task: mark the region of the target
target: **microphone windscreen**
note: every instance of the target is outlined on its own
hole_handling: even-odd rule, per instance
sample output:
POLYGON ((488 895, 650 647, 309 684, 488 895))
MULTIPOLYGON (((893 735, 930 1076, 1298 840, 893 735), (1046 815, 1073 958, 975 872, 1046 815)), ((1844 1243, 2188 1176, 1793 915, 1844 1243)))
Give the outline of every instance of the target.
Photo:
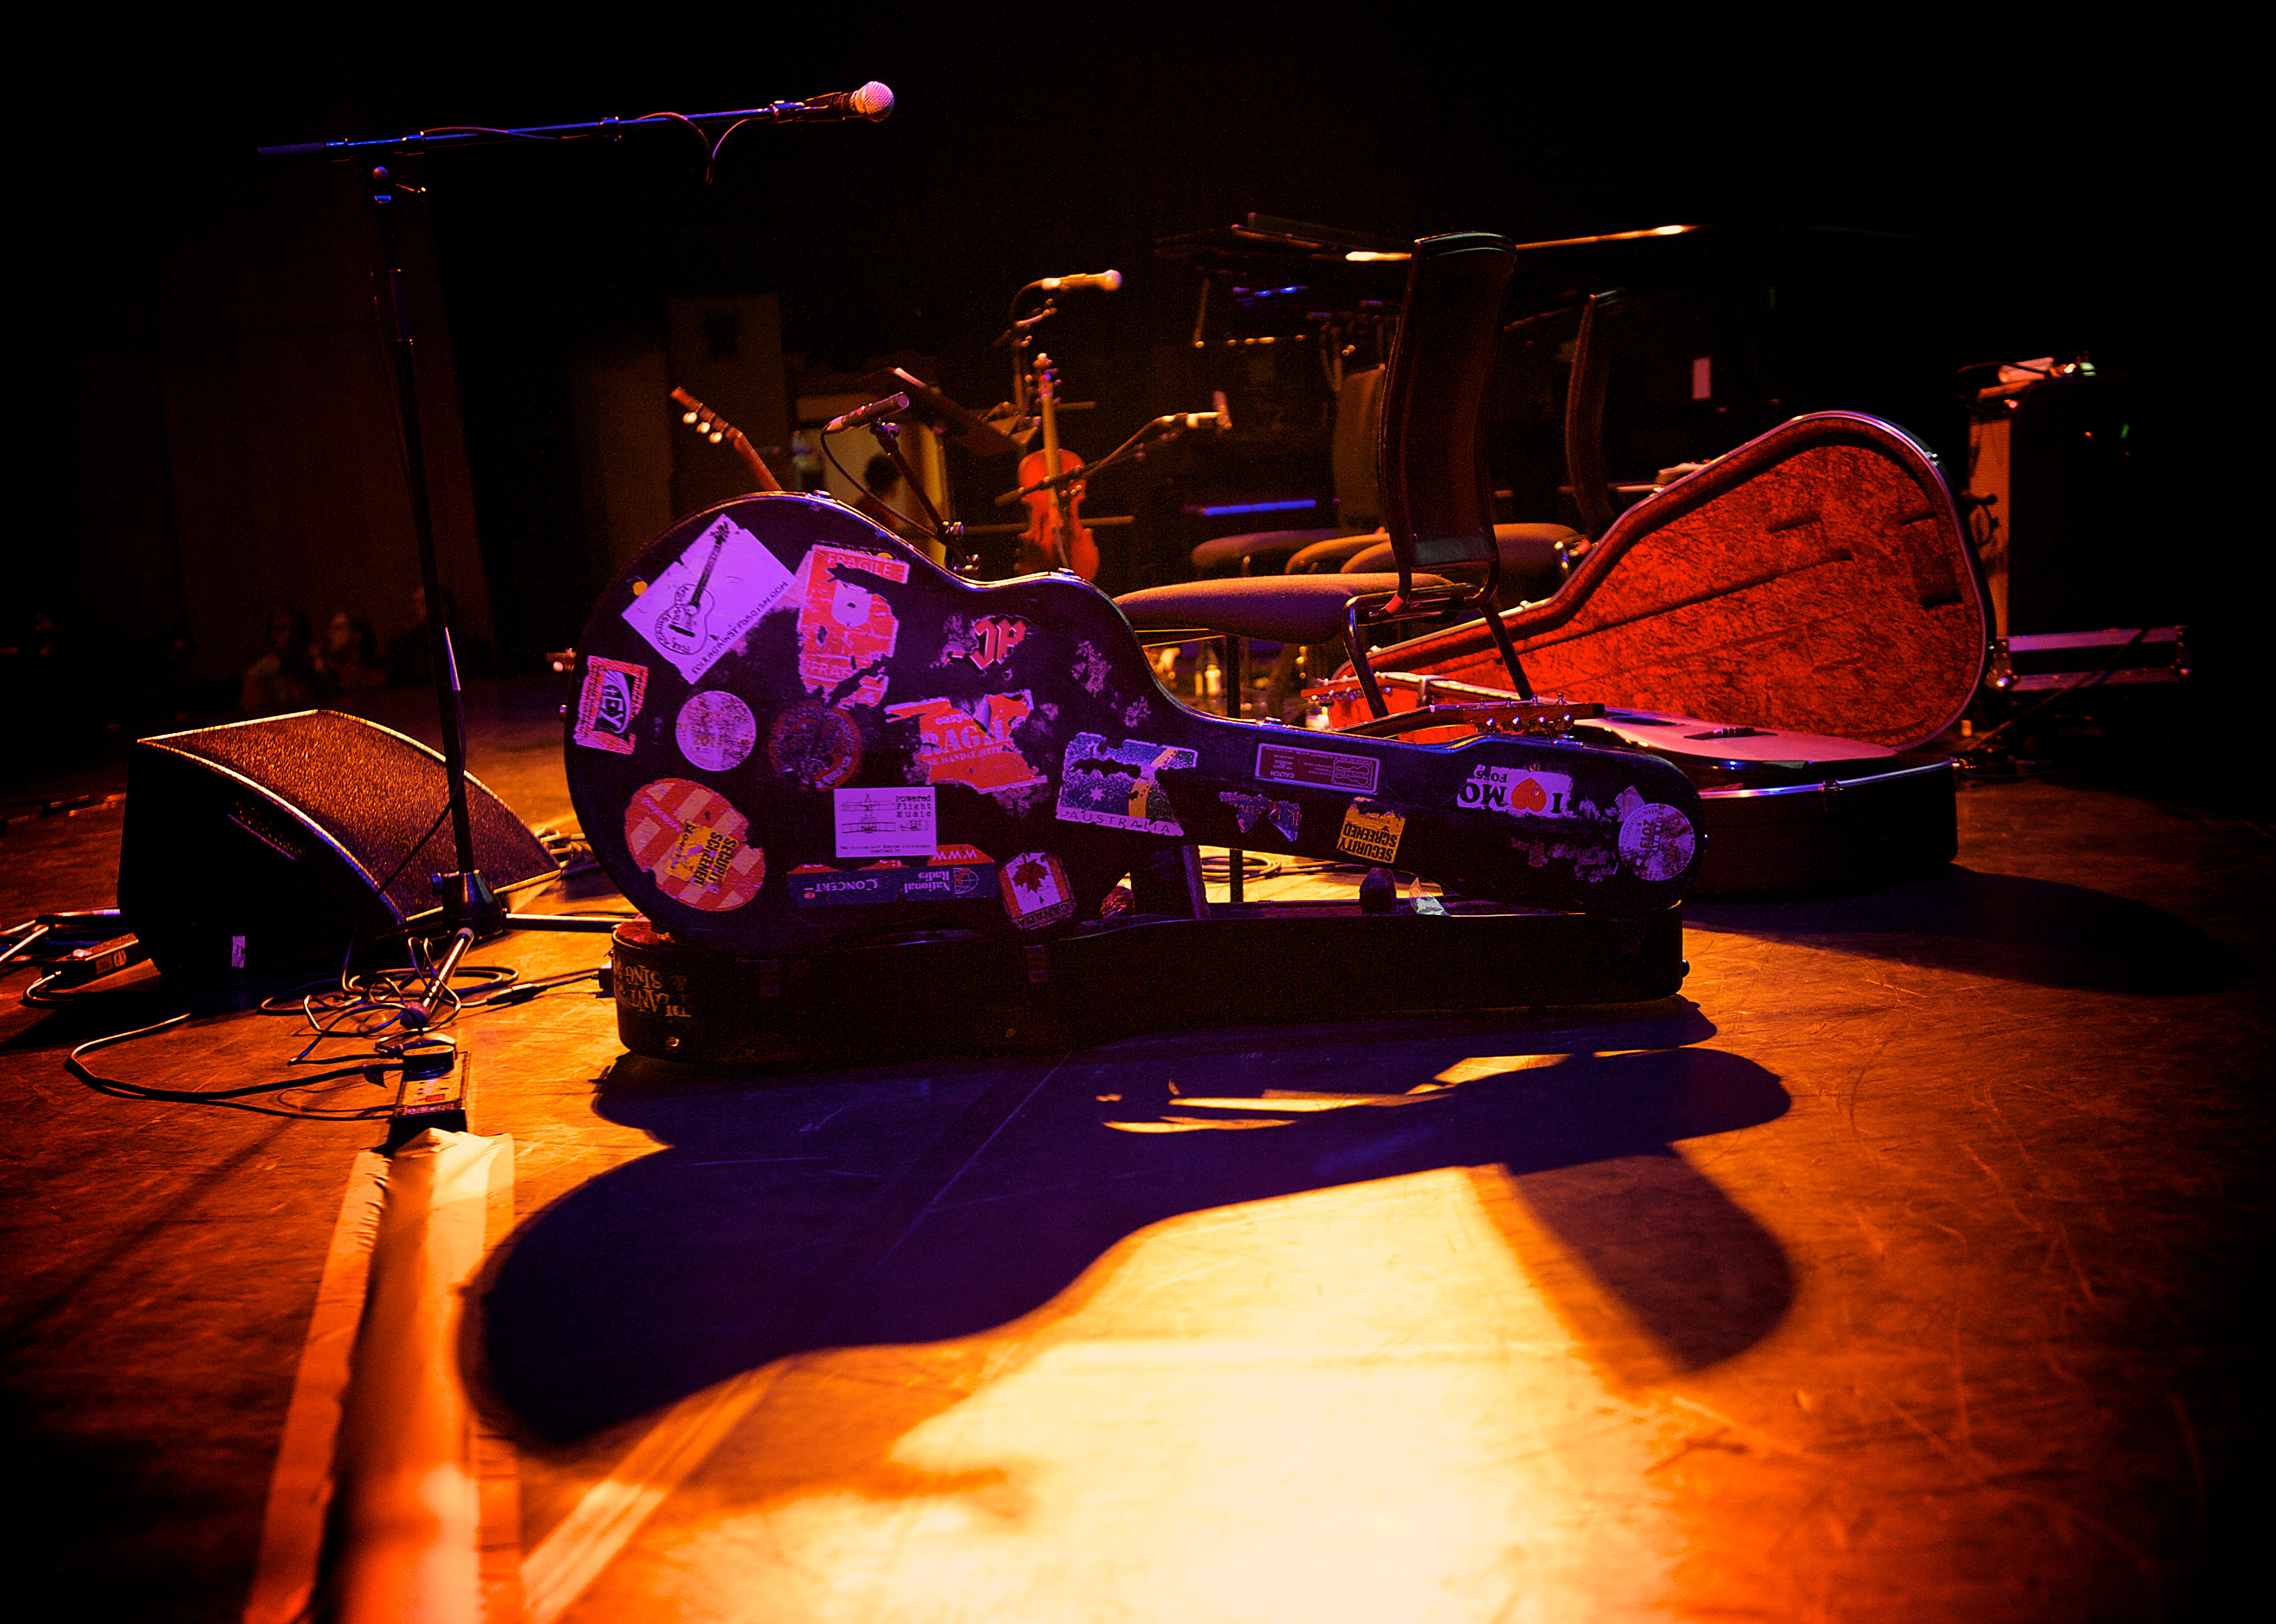
POLYGON ((894 103, 893 94, 888 87, 877 81, 868 81, 849 96, 848 107, 862 118, 874 121, 884 119, 891 112, 894 103))

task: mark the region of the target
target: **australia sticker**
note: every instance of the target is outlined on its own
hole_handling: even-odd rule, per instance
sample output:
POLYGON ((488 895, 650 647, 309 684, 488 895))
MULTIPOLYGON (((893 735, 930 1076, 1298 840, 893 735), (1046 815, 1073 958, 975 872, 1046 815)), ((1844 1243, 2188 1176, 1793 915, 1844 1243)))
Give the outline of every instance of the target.
POLYGON ((673 664, 690 684, 700 681, 723 655, 738 645, 753 625, 783 599, 793 581, 792 573, 763 543, 725 514, 622 611, 625 619, 673 664))
POLYGON ((1025 852, 1003 864, 1002 903, 1013 925, 1022 930, 1038 930, 1069 917, 1075 912, 1075 900, 1063 866, 1056 856, 1047 852, 1025 852))
POLYGON ((1162 746, 1134 739, 1109 745, 1099 733, 1078 732, 1066 748, 1056 814, 1058 819, 1182 839, 1184 832, 1168 796, 1157 779, 1165 769, 1190 769, 1198 755, 1192 748, 1162 746))
POLYGON ((704 690, 693 694, 682 706, 676 719, 675 736, 682 754, 696 767, 713 772, 725 772, 741 764, 751 754, 756 740, 756 724, 749 706, 740 696, 724 690, 704 690))
POLYGON ((1013 731, 1033 712, 1031 693, 988 694, 967 706, 943 697, 890 705, 884 714, 896 720, 914 718, 918 730, 917 760, 927 769, 929 783, 963 782, 985 793, 1021 789, 1045 782, 1045 775, 1036 769, 1013 743, 1013 731))
POLYGON ((590 656, 580 693, 573 739, 577 745, 619 754, 632 754, 636 747, 630 730, 642 706, 648 678, 647 667, 590 656))
POLYGON ((887 599, 863 582, 862 576, 899 583, 909 579, 907 562, 848 548, 818 545, 810 548, 799 567, 797 641, 799 676, 808 692, 821 697, 841 697, 846 703, 876 706, 883 699, 888 679, 876 668, 896 650, 899 625, 887 599))
POLYGON ((1680 809, 1658 802, 1638 805, 1622 818, 1619 839, 1620 854, 1639 877, 1650 883, 1676 879, 1691 865, 1696 846, 1696 834, 1689 817, 1680 809))
POLYGON ((756 894, 766 876, 763 851, 748 840, 749 821, 717 792, 685 779, 665 778, 649 783, 635 793, 625 813, 626 842, 636 864, 651 873, 659 890, 670 899, 708 912, 726 912, 744 906, 756 894))
POLYGON ((862 742, 857 724, 844 710, 818 701, 808 701, 786 710, 777 719, 769 733, 769 761, 777 772, 786 774, 811 789, 833 789, 851 779, 862 760, 862 742))
POLYGON ((1347 810, 1339 835, 1338 848, 1347 854, 1378 865, 1392 865, 1396 859, 1406 820, 1401 815, 1387 808, 1376 807, 1355 801, 1347 810))
POLYGON ((1573 783, 1571 776, 1542 770, 1479 764, 1460 787, 1455 797, 1458 807, 1518 815, 1560 817, 1573 816, 1573 783))

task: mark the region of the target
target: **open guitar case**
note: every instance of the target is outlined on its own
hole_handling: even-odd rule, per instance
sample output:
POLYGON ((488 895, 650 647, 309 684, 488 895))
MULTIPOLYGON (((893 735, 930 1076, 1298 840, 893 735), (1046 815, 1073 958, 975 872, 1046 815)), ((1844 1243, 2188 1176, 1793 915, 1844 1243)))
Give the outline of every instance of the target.
MULTIPOLYGON (((1990 639, 1989 604, 1979 565, 1933 457, 1902 431, 1863 414, 1823 412, 1785 422, 1626 510, 1584 551, 1555 596, 1501 615, 1537 694, 1606 705, 1603 719, 1576 724, 1572 736, 1658 755, 1680 765, 1701 793, 1706 841, 1688 894, 1696 898, 1771 897, 1868 890, 1934 872, 1955 854, 1955 763, 1928 747, 1959 719, 1984 677, 1990 639)), ((1510 696, 1494 641, 1475 622, 1376 650, 1377 674, 1393 711, 1510 696)), ((1325 687, 1333 726, 1365 717, 1356 680, 1345 675, 1325 687)))

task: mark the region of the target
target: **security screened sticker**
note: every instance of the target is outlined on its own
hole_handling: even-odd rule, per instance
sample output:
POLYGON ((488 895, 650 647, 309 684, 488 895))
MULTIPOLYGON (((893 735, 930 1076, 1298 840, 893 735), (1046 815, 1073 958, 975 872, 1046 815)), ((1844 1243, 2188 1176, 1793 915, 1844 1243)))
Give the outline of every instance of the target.
POLYGON ((624 816, 626 844, 635 862, 650 872, 660 892, 672 899, 708 912, 725 912, 745 906, 757 892, 765 877, 764 852, 748 840, 749 821, 723 796, 706 786, 679 778, 664 778, 647 784, 633 794, 624 816))
POLYGON ((725 514, 622 611, 624 619, 671 662, 688 683, 698 683, 723 655, 736 646, 756 621, 782 601, 793 575, 760 540, 725 514))
POLYGON ((1399 812, 1355 801, 1347 810, 1338 839, 1339 849, 1352 856, 1379 865, 1392 865, 1396 859, 1406 820, 1399 812))
POLYGON ((630 730, 643 704, 648 678, 647 667, 590 656, 580 693, 573 739, 577 745, 619 754, 633 754, 636 747, 630 730))

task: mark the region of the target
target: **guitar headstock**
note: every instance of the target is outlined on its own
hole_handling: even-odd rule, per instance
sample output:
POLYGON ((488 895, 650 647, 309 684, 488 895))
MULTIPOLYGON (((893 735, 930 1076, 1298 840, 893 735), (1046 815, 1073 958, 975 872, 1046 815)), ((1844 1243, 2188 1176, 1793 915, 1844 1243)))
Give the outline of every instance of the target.
POLYGON ((782 487, 743 432, 683 389, 674 387, 670 397, 682 407, 681 421, 714 444, 725 444, 740 456, 758 481, 760 489, 773 493, 782 487))

